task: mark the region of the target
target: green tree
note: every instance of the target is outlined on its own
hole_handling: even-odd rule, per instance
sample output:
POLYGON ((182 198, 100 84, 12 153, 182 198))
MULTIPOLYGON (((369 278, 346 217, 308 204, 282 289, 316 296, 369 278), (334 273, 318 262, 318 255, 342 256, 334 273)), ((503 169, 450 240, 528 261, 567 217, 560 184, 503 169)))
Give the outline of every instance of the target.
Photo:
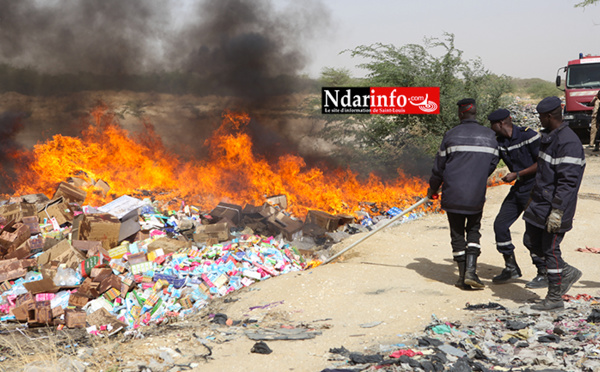
POLYGON ((585 7, 589 5, 593 5, 597 3, 600 0, 584 0, 579 3, 575 4, 575 7, 585 7))
POLYGON ((475 98, 478 103, 479 119, 483 124, 487 115, 500 106, 501 95, 510 90, 510 83, 507 77, 493 75, 484 68, 480 60, 465 60, 454 44, 454 35, 446 33, 443 38, 425 38, 424 45, 410 44, 399 47, 393 45, 375 44, 367 46, 360 46, 348 51, 353 57, 360 57, 368 61, 358 66, 367 70, 366 86, 419 87, 440 87, 440 115, 321 115, 326 122, 321 133, 337 146, 336 155, 345 162, 349 161, 359 165, 359 169, 388 171, 402 165, 403 169, 413 173, 423 172, 422 162, 429 171, 431 164, 431 157, 435 153, 444 133, 458 123, 456 101, 468 97, 475 98), (410 157, 410 162, 404 161, 410 157))

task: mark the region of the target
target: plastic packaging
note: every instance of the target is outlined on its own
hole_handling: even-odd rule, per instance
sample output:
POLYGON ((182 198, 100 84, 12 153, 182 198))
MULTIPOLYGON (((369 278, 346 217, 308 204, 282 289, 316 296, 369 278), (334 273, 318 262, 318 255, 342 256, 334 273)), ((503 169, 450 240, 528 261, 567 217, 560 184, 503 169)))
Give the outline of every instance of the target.
POLYGON ((83 278, 80 274, 73 269, 69 268, 65 268, 59 267, 53 281, 56 286, 76 286, 81 284, 83 278))

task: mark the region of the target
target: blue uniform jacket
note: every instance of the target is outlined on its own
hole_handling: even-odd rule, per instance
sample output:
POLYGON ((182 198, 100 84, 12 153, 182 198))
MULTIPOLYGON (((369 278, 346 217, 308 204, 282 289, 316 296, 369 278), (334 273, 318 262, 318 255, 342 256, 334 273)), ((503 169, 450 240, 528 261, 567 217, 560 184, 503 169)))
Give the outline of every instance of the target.
POLYGON ((487 185, 487 179, 494 170, 499 160, 498 153, 498 144, 493 131, 489 128, 481 126, 475 119, 462 120, 459 125, 446 132, 435 159, 429 183, 432 190, 437 191, 442 184, 442 192, 441 207, 448 212, 464 214, 476 214, 482 212, 485 201, 485 196, 487 185))
POLYGON ((585 167, 585 158, 583 146, 580 140, 567 123, 563 123, 560 127, 547 134, 542 133, 535 184, 532 190, 531 199, 523 217, 527 222, 540 228, 545 228, 547 218, 553 208, 563 210, 562 224, 558 232, 562 233, 571 229, 576 207, 577 195, 582 179, 585 167))
MULTIPOLYGON (((537 162, 540 143, 540 134, 533 130, 527 127, 521 127, 513 125, 512 137, 508 138, 501 136, 497 137, 500 160, 502 159, 511 172, 517 172, 525 169, 537 162)), ((513 188, 520 192, 529 192, 533 186, 535 179, 534 174, 522 177, 513 185, 513 188)))

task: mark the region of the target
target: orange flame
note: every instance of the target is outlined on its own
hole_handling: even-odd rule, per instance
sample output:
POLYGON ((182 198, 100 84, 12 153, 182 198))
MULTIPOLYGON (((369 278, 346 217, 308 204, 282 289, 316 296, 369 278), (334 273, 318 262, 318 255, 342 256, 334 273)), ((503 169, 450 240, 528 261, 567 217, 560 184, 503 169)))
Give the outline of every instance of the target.
POLYGON ((207 161, 188 162, 168 152, 150 124, 144 123, 148 132, 135 138, 122 128, 115 117, 103 104, 90 113, 91 122, 80 138, 56 135, 45 143, 37 144, 32 150, 18 154, 23 163, 17 170, 17 177, 13 186, 16 196, 41 192, 52 197, 58 183, 72 177, 79 177, 88 180, 86 204, 99 206, 108 202, 117 196, 126 195, 142 197, 151 193, 154 198, 165 202, 182 200, 208 210, 223 200, 242 205, 246 203, 260 205, 270 195, 285 194, 288 199, 288 211, 303 217, 309 209, 318 209, 333 213, 353 213, 361 202, 373 202, 389 207, 396 206, 402 208, 414 203, 415 199, 425 194, 427 185, 424 180, 405 176, 401 170, 395 182, 384 182, 373 174, 363 181, 353 171, 340 169, 329 173, 317 168, 308 168, 301 157, 290 155, 281 156, 276 164, 270 164, 263 158, 253 153, 251 137, 243 131, 250 118, 247 114, 224 112, 221 125, 207 142, 211 152, 207 161), (104 197, 92 184, 100 178, 111 186, 110 194, 104 197))

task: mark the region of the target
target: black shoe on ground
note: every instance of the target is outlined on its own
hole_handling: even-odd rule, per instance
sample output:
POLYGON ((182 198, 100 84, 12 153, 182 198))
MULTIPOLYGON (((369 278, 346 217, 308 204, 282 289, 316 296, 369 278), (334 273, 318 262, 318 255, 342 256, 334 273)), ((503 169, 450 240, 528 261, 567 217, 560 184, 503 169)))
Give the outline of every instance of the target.
POLYGON ((506 283, 512 279, 517 279, 521 277, 522 275, 515 270, 506 268, 504 268, 502 272, 498 275, 492 278, 493 283, 497 284, 501 284, 506 283))
POLYGON ((548 286, 548 282, 547 275, 538 273, 538 275, 532 279, 532 280, 525 284, 525 288, 536 289, 547 288, 548 286))
POLYGON ((578 281, 582 277, 582 272, 576 268, 565 263, 563 270, 562 275, 560 286, 560 295, 562 296, 566 294, 570 289, 574 283, 578 281))
POLYGON ((536 310, 546 311, 553 310, 560 310, 564 309, 564 302, 560 293, 561 288, 561 284, 549 284, 548 291, 546 297, 541 302, 531 306, 531 309, 536 310))

